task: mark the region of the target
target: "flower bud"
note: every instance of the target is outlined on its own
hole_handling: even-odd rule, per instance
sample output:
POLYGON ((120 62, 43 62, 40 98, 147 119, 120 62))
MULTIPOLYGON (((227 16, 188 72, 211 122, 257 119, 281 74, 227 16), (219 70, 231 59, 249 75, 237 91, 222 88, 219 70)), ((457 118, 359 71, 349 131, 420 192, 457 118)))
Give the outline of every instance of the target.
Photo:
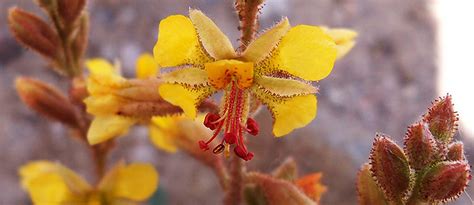
POLYGON ((60 42, 58 35, 55 32, 50 26, 34 14, 25 11, 15 7, 9 9, 8 19, 11 31, 18 41, 27 47, 32 49, 47 58, 51 60, 56 60, 59 54, 60 42))
POLYGON ((457 130, 458 113, 454 111, 452 102, 452 98, 449 94, 446 97, 436 100, 429 109, 428 113, 424 114, 423 121, 427 122, 429 126, 429 129, 435 138, 436 139, 446 144, 452 141, 454 134, 457 130))
POLYGON ((454 161, 462 161, 466 159, 464 153, 463 143, 459 141, 458 142, 454 142, 449 145, 447 155, 447 160, 454 161))
POLYGON ((382 134, 378 134, 375 139, 370 157, 371 171, 372 175, 377 183, 382 188, 388 200, 392 201, 400 199, 405 195, 410 185, 410 170, 407 158, 400 147, 387 136, 382 134))
MULTIPOLYGON (((88 44, 89 26, 89 17, 87 13, 86 13, 81 16, 79 20, 79 24, 74 34, 71 38, 73 39, 72 45, 72 53, 75 60, 78 61, 83 57, 86 50, 88 44)), ((79 65, 78 65, 80 69, 83 66, 79 65)))
POLYGON ((49 10, 49 8, 55 7, 57 3, 57 0, 34 0, 35 3, 39 6, 45 8, 49 10))
POLYGON ((404 150, 409 160, 410 166, 416 170, 420 170, 431 163, 435 157, 437 150, 436 142, 434 138, 427 127, 425 123, 421 122, 413 125, 409 127, 406 135, 404 144, 405 144, 404 150))
POLYGON ((272 172, 272 176, 276 177, 274 178, 282 179, 286 180, 291 181, 295 180, 297 175, 297 166, 295 160, 291 157, 287 157, 284 162, 272 172))
POLYGON ((80 15, 84 8, 86 0, 58 0, 58 12, 61 18, 67 25, 73 23, 80 15))
POLYGON ((78 126, 77 119, 75 113, 74 107, 66 97, 59 91, 55 88, 41 81, 25 77, 21 77, 16 79, 15 85, 18 93, 23 102, 29 107, 39 113, 49 118, 63 123, 73 127, 78 126))
POLYGON ((274 178, 270 176, 258 173, 248 173, 246 179, 247 183, 256 184, 264 194, 265 198, 266 204, 278 205, 299 204, 314 204, 314 202, 307 196, 295 185, 288 181, 274 178))
POLYGON ((366 163, 362 167, 358 174, 357 179, 357 184, 358 200, 360 205, 376 205, 388 204, 386 200, 382 191, 376 183, 373 178, 370 171, 370 164, 366 163))
POLYGON ((420 185, 421 189, 419 195, 423 200, 436 203, 441 202, 445 202, 456 198, 462 193, 463 193, 468 183, 471 178, 470 171, 470 167, 467 162, 461 161, 455 161, 453 162, 441 162, 430 168, 426 173, 421 180, 420 185))

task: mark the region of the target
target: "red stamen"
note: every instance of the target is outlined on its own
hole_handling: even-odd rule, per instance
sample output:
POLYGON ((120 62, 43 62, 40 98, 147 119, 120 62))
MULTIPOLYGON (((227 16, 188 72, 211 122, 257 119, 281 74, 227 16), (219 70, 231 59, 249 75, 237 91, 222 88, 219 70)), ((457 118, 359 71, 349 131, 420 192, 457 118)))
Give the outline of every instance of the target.
POLYGON ((221 153, 225 147, 229 148, 229 146, 235 144, 234 153, 239 157, 247 161, 253 158, 254 154, 248 151, 244 143, 244 139, 243 132, 244 130, 253 135, 257 135, 260 130, 256 121, 250 118, 247 119, 245 126, 242 120, 242 116, 247 115, 242 113, 246 102, 244 97, 247 97, 244 90, 237 87, 235 81, 231 81, 230 90, 225 97, 224 109, 221 111, 220 115, 215 113, 208 113, 205 118, 204 123, 205 126, 214 131, 213 135, 207 142, 203 141, 199 141, 199 146, 204 150, 209 150, 209 145, 223 129, 224 134, 221 143, 214 148, 213 153, 217 154, 221 153))

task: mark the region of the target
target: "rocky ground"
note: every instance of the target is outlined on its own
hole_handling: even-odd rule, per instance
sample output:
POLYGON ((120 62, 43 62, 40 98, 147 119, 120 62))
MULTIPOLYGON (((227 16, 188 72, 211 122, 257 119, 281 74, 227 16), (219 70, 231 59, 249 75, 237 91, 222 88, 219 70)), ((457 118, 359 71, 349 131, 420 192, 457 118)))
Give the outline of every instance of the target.
MULTIPOLYGON (((271 116, 264 110, 256 119, 262 123, 262 134, 250 141, 250 149, 255 151, 256 157, 248 164, 251 170, 270 171, 289 155, 294 156, 299 165, 301 174, 320 171, 325 173, 323 181, 330 189, 323 199, 323 204, 343 205, 356 203, 355 179, 358 167, 366 161, 375 131, 387 133, 400 142, 405 132, 406 126, 418 119, 436 95, 436 80, 437 71, 435 62, 436 44, 435 25, 427 8, 428 1, 370 0, 269 0, 261 18, 261 27, 266 28, 284 16, 288 16, 293 25, 300 24, 326 25, 334 27, 348 27, 359 31, 358 44, 352 52, 337 64, 332 74, 320 83, 318 118, 308 127, 296 131, 286 137, 277 139, 271 137, 271 116)), ((40 13, 30 0, 1 0, 0 5, 0 124, 0 204, 28 204, 29 200, 18 184, 17 168, 29 160, 46 159, 59 161, 88 177, 92 174, 90 156, 85 146, 67 137, 67 132, 61 125, 48 122, 22 105, 13 88, 13 81, 17 75, 32 76, 53 83, 66 91, 67 83, 51 71, 41 58, 16 44, 7 29, 6 18, 7 8, 15 5, 40 13)), ((175 13, 185 14, 189 7, 199 8, 209 15, 233 39, 238 39, 237 22, 230 0, 91 0, 87 6, 91 15, 91 36, 88 57, 102 57, 121 60, 126 75, 132 76, 135 58, 142 52, 151 52, 154 44, 160 19, 175 13)), ((222 194, 211 171, 183 153, 170 155, 156 150, 149 144, 146 131, 141 128, 135 128, 128 137, 120 138, 118 147, 112 156, 112 160, 123 159, 130 161, 149 161, 155 164, 160 173, 160 189, 169 199, 170 204, 219 204, 222 199, 222 194)), ((467 198, 464 194, 458 204, 468 204, 467 198)), ((472 152, 472 142, 465 146, 472 152)))

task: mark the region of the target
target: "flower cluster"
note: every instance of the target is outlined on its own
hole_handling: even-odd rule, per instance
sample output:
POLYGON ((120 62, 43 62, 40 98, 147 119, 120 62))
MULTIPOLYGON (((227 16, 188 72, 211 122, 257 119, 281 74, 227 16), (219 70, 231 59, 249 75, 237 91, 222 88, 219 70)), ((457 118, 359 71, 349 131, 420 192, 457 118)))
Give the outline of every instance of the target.
POLYGON ((359 173, 358 182, 359 200, 360 204, 388 204, 388 202, 395 202, 395 204, 413 204, 427 203, 434 204, 443 203, 456 198, 463 192, 471 178, 469 165, 464 154, 462 142, 453 142, 453 138, 457 128, 457 114, 454 109, 449 95, 434 102, 432 106, 420 122, 415 123, 409 126, 404 142, 404 150, 386 135, 378 134, 374 142, 370 158, 370 163, 364 165, 359 173))

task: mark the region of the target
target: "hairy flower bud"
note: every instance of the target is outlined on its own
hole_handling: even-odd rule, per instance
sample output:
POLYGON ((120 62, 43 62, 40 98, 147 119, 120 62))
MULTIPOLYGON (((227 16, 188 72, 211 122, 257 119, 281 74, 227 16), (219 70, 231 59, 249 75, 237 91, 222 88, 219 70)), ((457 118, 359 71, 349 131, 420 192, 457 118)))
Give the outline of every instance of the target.
POLYGON ((446 97, 437 99, 429 109, 428 113, 424 114, 423 121, 427 122, 429 126, 429 129, 435 138, 440 141, 446 144, 452 141, 454 134, 457 130, 458 125, 457 124, 458 118, 458 114, 454 110, 452 102, 452 98, 449 94, 446 97))
POLYGON ((277 177, 275 178, 291 181, 295 180, 297 176, 297 166, 295 161, 292 157, 288 157, 280 165, 280 166, 275 169, 272 173, 272 176, 277 177))
POLYGON ((307 196, 295 185, 288 181, 274 178, 270 176, 258 173, 249 173, 246 177, 246 182, 252 184, 256 184, 264 194, 265 198, 266 204, 279 205, 297 204, 300 205, 309 205, 316 204, 307 196))
POLYGON ((449 145, 448 150, 447 156, 447 160, 454 161, 462 161, 466 159, 464 153, 464 146, 462 142, 458 141, 459 142, 454 142, 449 145))
POLYGON ((60 54, 60 40, 56 32, 45 22, 35 15, 15 7, 9 9, 8 19, 11 31, 18 41, 27 47, 32 49, 48 59, 55 62, 60 54))
POLYGON ((70 24, 76 20, 80 15, 84 8, 86 0, 58 0, 58 12, 63 21, 67 24, 70 24))
POLYGON ((376 183, 373 178, 370 171, 370 164, 366 163, 362 167, 358 174, 357 179, 357 184, 358 200, 360 205, 388 205, 388 202, 386 200, 382 191, 376 183))
POLYGON ((378 134, 375 139, 370 157, 371 171, 372 175, 377 183, 382 189, 389 200, 398 200, 405 195, 410 185, 410 170, 407 158, 400 147, 387 136, 382 134, 378 134))
POLYGON ((406 135, 404 144, 405 144, 404 150, 409 160, 410 166, 416 170, 420 170, 431 163, 435 157, 437 151, 437 147, 436 142, 425 123, 419 122, 409 127, 406 135))
POLYGON ((25 77, 21 77, 16 79, 15 85, 18 93, 23 102, 29 107, 39 113, 51 119, 61 122, 70 126, 74 127, 78 125, 77 120, 75 113, 74 107, 66 97, 59 91, 55 88, 41 81, 25 77))
POLYGON ((470 171, 470 167, 467 162, 461 161, 456 161, 452 162, 441 162, 435 165, 429 169, 423 177, 420 183, 421 187, 419 195, 423 200, 431 202, 445 202, 456 198, 464 191, 467 186, 467 184, 471 178, 470 171))

